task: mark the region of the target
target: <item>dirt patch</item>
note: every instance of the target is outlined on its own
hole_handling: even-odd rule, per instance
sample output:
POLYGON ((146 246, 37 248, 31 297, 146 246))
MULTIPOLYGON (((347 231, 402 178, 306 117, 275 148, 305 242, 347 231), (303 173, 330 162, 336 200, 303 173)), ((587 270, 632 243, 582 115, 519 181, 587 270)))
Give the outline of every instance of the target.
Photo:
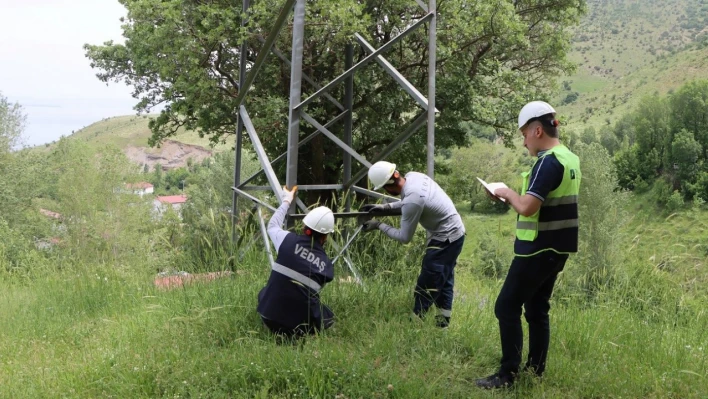
POLYGON ((159 163, 163 170, 167 170, 182 167, 187 165, 187 161, 190 157, 194 163, 199 163, 204 159, 212 156, 212 151, 200 146, 181 143, 173 140, 165 140, 162 144, 160 148, 151 148, 130 146, 124 149, 126 156, 132 161, 141 165, 147 164, 152 171, 155 165, 159 163))
POLYGON ((184 285, 195 282, 206 282, 225 277, 231 276, 233 273, 229 271, 223 271, 221 272, 215 272, 196 274, 191 274, 184 272, 179 272, 178 274, 163 276, 158 276, 154 281, 155 286, 159 288, 168 289, 185 286, 184 285))

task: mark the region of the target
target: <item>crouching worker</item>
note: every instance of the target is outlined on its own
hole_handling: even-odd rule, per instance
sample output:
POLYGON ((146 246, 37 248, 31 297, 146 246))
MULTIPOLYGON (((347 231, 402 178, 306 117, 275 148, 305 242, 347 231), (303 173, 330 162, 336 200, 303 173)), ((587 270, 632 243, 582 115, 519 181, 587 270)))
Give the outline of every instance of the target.
POLYGON ((296 185, 291 192, 284 186, 283 201, 268 223, 267 232, 277 251, 277 257, 273 265, 269 279, 265 287, 259 293, 257 310, 266 326, 274 333, 289 336, 300 336, 313 333, 331 327, 334 322, 333 312, 326 306, 321 304, 319 294, 324 285, 333 280, 333 265, 323 248, 328 235, 334 231, 334 216, 331 210, 324 206, 313 209, 304 218, 304 232, 300 235, 282 229, 284 219, 297 189, 296 185))

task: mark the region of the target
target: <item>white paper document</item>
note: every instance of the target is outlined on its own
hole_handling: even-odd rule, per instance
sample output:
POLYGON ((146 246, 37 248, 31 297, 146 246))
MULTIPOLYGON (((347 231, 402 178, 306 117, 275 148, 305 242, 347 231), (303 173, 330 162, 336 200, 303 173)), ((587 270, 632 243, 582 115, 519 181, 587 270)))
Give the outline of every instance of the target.
MULTIPOLYGON (((478 177, 477 178, 477 179, 485 188, 490 194, 494 195, 494 191, 499 188, 509 188, 502 182, 500 182, 488 183, 478 177)), ((502 198, 498 197, 497 198, 503 202, 506 202, 506 200, 502 198)))

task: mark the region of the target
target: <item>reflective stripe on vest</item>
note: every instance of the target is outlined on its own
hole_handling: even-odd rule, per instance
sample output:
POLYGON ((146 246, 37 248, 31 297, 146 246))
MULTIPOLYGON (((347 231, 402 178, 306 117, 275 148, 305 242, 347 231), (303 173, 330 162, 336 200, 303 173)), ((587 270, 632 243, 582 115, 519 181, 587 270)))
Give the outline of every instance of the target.
POLYGON ((547 222, 538 222, 521 221, 517 222, 517 228, 527 230, 531 230, 536 229, 536 225, 538 226, 537 231, 546 231, 559 230, 567 228, 578 227, 578 219, 569 219, 571 220, 566 220, 547 222))
POLYGON ((568 195, 570 196, 566 196, 554 198, 549 198, 544 201, 542 205, 543 206, 553 206, 562 205, 573 204, 578 202, 578 196, 576 195, 568 195))
POLYGON ((277 272, 298 282, 318 292, 321 290, 321 285, 317 283, 317 282, 306 276, 282 265, 278 263, 273 263, 272 270, 277 272))
POLYGON ((564 167, 564 175, 560 186, 550 193, 542 204, 541 209, 531 216, 527 217, 519 215, 516 226, 516 235, 519 240, 528 241, 534 241, 537 237, 539 231, 550 231, 578 227, 578 218, 544 222, 539 222, 539 217, 542 208, 546 212, 552 211, 552 207, 564 205, 577 205, 578 201, 579 187, 581 177, 578 158, 564 146, 560 145, 549 150, 536 161, 529 172, 522 173, 523 179, 523 183, 521 195, 525 194, 529 187, 529 177, 537 163, 546 156, 554 154, 558 160, 564 167))

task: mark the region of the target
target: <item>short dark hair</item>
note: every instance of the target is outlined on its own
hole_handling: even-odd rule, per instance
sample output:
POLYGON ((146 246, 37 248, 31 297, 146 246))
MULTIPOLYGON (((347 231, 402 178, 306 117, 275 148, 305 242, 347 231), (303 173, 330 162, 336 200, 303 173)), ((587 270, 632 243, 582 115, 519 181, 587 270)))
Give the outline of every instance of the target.
POLYGON ((545 134, 553 138, 558 138, 559 136, 557 127, 559 126, 559 122, 555 118, 555 113, 549 113, 535 118, 530 119, 526 124, 529 124, 535 121, 539 121, 545 134))

